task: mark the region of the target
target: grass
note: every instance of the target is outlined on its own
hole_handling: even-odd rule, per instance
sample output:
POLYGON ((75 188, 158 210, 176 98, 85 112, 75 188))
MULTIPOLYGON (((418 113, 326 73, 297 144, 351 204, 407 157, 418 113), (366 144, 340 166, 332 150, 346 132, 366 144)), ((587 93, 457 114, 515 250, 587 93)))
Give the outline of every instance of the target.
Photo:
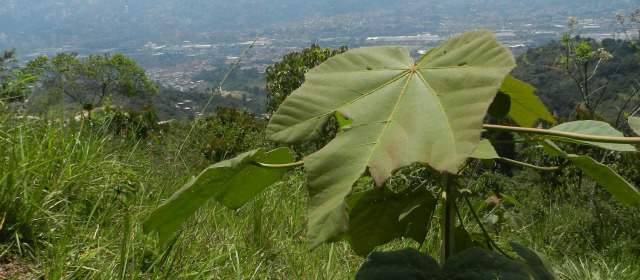
MULTIPOLYGON (((194 146, 188 148, 176 159, 175 152, 183 136, 181 130, 143 140, 116 138, 102 128, 90 128, 85 125, 55 121, 20 119, 6 113, 0 115, 0 215, 3 222, 0 228, 0 278, 17 279, 330 279, 350 279, 364 260, 353 253, 345 241, 309 250, 304 235, 307 196, 303 172, 293 172, 254 201, 237 211, 228 210, 213 202, 190 220, 168 249, 156 249, 154 237, 143 235, 140 225, 146 216, 174 191, 207 164, 194 146)), ((558 252, 553 248, 572 248, 561 244, 565 239, 553 237, 577 228, 576 224, 567 224, 574 212, 558 207, 569 214, 548 215, 536 221, 535 226, 525 221, 520 231, 513 231, 512 236, 550 255, 561 279, 638 279, 640 272, 636 256, 613 258, 605 254, 572 256, 558 252), (554 236, 547 235, 545 231, 552 232, 554 236)), ((388 249, 418 245, 400 240, 383 248, 388 249)), ((428 242, 424 248, 434 253, 439 245, 428 242)))

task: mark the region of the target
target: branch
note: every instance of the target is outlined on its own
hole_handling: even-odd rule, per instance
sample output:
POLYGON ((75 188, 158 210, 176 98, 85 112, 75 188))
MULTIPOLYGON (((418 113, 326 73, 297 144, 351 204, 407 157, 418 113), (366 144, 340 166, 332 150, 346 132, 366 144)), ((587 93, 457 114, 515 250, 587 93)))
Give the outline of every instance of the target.
POLYGON ((549 130, 548 129, 532 128, 518 127, 497 125, 485 124, 484 123, 483 128, 489 130, 499 130, 515 132, 520 133, 528 133, 533 134, 553 136, 593 142, 605 143, 628 144, 640 144, 640 137, 619 137, 605 136, 593 135, 569 132, 549 130))

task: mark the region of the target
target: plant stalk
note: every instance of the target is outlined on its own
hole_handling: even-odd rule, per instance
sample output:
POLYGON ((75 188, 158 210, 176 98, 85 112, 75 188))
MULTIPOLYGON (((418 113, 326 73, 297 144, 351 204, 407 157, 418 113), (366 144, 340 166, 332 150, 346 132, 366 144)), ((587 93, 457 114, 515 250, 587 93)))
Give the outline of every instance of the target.
POLYGON ((441 254, 441 264, 444 264, 454 254, 455 242, 456 205, 457 191, 451 175, 444 173, 442 180, 442 187, 444 191, 443 196, 444 201, 441 216, 442 245, 441 254))
POLYGON ((560 137, 593 142, 607 143, 626 144, 640 144, 640 137, 622 137, 604 136, 584 134, 569 132, 551 130, 545 129, 520 127, 497 125, 488 124, 484 124, 483 127, 484 129, 493 130, 501 130, 522 133, 527 133, 560 137))

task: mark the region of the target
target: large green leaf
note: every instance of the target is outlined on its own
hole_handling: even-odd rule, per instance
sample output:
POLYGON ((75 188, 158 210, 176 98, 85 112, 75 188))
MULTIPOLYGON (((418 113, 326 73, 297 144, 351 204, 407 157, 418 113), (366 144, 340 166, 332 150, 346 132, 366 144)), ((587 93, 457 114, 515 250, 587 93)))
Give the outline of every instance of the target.
POLYGON ((232 159, 217 163, 207 168, 198 176, 192 179, 169 199, 153 212, 143 225, 145 232, 158 232, 161 244, 165 243, 180 227, 183 223, 208 201, 213 198, 228 207, 234 209, 239 208, 263 191, 267 187, 279 180, 286 173, 286 169, 267 168, 258 166, 255 162, 271 164, 284 164, 293 162, 293 156, 290 150, 285 147, 268 152, 260 149, 242 154, 232 159))
MULTIPOLYGON (((601 121, 586 120, 584 121, 577 121, 564 123, 549 129, 551 130, 568 132, 592 135, 603 136, 624 137, 623 133, 617 130, 609 124, 601 121)), ((605 149, 621 152, 635 152, 636 148, 633 145, 625 144, 603 143, 586 141, 557 137, 552 137, 559 141, 569 142, 599 147, 605 149)))
POLYGON ((553 116, 535 93, 535 88, 529 84, 519 80, 509 75, 504 81, 500 89, 501 92, 509 96, 511 98, 509 116, 519 125, 525 127, 531 127, 535 125, 538 120, 544 120, 550 123, 555 123, 556 121, 553 116))
POLYGON ((640 135, 640 117, 630 117, 628 121, 630 126, 634 132, 638 135, 640 135))
POLYGON ((632 206, 640 204, 640 191, 629 182, 609 167, 600 163, 588 156, 570 155, 572 154, 566 156, 570 160, 588 176, 603 187, 610 193, 620 202, 632 206))
POLYGON ((633 185, 609 167, 588 156, 571 154, 565 152, 552 142, 547 140, 542 143, 545 151, 553 156, 558 156, 566 158, 572 162, 575 166, 579 168, 589 177, 603 187, 610 193, 620 202, 632 206, 640 204, 640 191, 633 185))
POLYGON ((355 49, 334 57, 307 73, 305 84, 288 97, 271 119, 266 131, 274 141, 293 143, 317 138, 326 122, 337 112, 352 120, 352 124, 321 150, 304 159, 309 176, 310 208, 308 234, 312 246, 318 245, 347 229, 347 214, 344 201, 355 181, 368 169, 377 184, 381 185, 399 168, 417 162, 425 163, 440 171, 455 173, 474 150, 480 139, 483 119, 504 78, 516 64, 511 53, 500 44, 489 31, 477 31, 463 34, 430 51, 416 63, 404 47, 379 47, 355 49))
POLYGON ((377 188, 355 195, 356 199, 350 204, 348 237, 352 248, 357 254, 365 256, 377 246, 385 244, 399 237, 407 237, 412 238, 421 244, 425 238, 436 203, 436 199, 427 190, 410 191, 397 194, 392 192, 386 188, 377 188))

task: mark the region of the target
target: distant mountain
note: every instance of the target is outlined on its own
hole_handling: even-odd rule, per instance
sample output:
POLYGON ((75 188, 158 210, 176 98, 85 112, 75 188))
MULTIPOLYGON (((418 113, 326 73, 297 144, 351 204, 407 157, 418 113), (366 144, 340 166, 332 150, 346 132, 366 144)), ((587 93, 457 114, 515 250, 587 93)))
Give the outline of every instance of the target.
MULTIPOLYGON (((446 20, 470 26, 498 24, 520 19, 547 15, 563 17, 570 15, 612 15, 617 10, 638 6, 635 0, 534 0, 530 1, 520 0, 337 0, 306 1, 302 0, 0 0, 0 48, 14 47, 25 48, 71 45, 98 48, 116 47, 127 42, 153 40, 178 40, 197 37, 237 36, 237 32, 252 33, 286 29, 289 25, 300 29, 302 22, 313 23, 312 19, 324 20, 338 17, 349 18, 356 28, 376 30, 395 30, 400 27, 437 27, 439 23, 446 20), (396 26, 400 21, 403 26, 396 26)), ((346 32, 338 28, 335 32, 346 32)))

